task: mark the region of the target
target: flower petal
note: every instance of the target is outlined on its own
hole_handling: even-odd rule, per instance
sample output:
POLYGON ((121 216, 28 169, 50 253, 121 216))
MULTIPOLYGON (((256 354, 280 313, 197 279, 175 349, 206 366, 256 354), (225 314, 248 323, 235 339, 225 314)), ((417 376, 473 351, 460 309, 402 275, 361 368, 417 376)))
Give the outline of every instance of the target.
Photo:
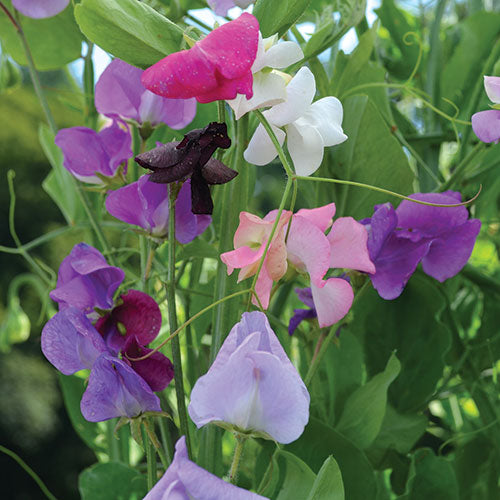
POLYGON ((322 328, 330 326, 336 323, 346 316, 351 307, 354 295, 351 285, 346 280, 339 278, 328 278, 321 288, 311 282, 311 289, 318 318, 319 326, 322 328))
POLYGON ((263 67, 268 67, 278 69, 286 68, 291 65, 303 59, 304 55, 302 49, 296 42, 290 41, 284 41, 273 45, 265 52, 264 65, 263 67))
MULTIPOLYGON (((220 257, 223 263, 226 264, 228 275, 232 273, 235 268, 239 268, 243 269, 253 265, 254 264, 259 261, 263 254, 264 248, 264 244, 258 249, 252 249, 246 246, 241 246, 234 250, 223 253, 220 257)), ((242 278, 239 281, 248 277, 255 273, 255 271, 251 274, 247 274, 242 278)))
POLYGON ((313 103, 308 111, 301 117, 306 120, 311 124, 315 126, 322 137, 325 146, 333 146, 344 142, 347 138, 343 131, 342 126, 343 110, 341 102, 335 97, 331 96, 320 99, 313 103))
POLYGON ((491 143, 500 140, 500 110, 488 110, 475 113, 471 118, 473 131, 482 142, 491 143))
POLYGON ((211 158, 205 165, 202 169, 201 173, 206 182, 211 185, 224 184, 230 181, 235 178, 238 174, 238 172, 228 167, 223 163, 215 158, 211 158))
POLYGON ((315 172, 319 167, 323 159, 324 151, 324 143, 321 135, 315 127, 310 125, 302 119, 299 119, 286 127, 287 139, 287 146, 294 165, 295 171, 298 175, 304 176, 308 176, 315 172))
POLYGON ((301 322, 307 319, 312 319, 317 317, 316 309, 294 309, 294 315, 290 319, 289 323, 288 330, 289 335, 293 335, 293 334, 298 327, 301 322))
POLYGON ((53 0, 40 2, 40 0, 12 0, 12 4, 14 8, 26 16, 31 18, 38 19, 48 18, 56 15, 63 11, 69 5, 69 0, 53 0))
POLYGON ((300 216, 306 219, 310 222, 315 225, 323 232, 331 226, 333 217, 334 217, 336 209, 335 202, 327 205, 320 207, 312 209, 300 209, 295 215, 300 216))
MULTIPOLYGON (((278 153, 271 139, 262 125, 263 124, 259 124, 252 137, 244 153, 244 157, 247 162, 256 165, 265 165, 269 163, 277 157, 278 153)), ((272 124, 270 125, 281 147, 284 143, 286 133, 272 124)))
POLYGON ((491 101, 496 104, 500 104, 500 77, 494 76, 488 76, 484 75, 484 86, 486 93, 491 101))

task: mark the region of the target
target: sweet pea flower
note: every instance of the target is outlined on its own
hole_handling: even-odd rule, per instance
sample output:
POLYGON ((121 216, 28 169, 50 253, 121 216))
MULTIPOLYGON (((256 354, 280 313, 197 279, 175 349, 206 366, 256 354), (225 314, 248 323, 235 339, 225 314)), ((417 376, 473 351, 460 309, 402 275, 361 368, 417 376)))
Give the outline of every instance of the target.
POLYGON ((251 68, 257 54, 259 25, 257 20, 252 14, 242 13, 240 17, 217 28, 189 49, 171 54, 144 71, 141 80, 145 88, 158 95, 169 98, 184 99, 195 97, 198 102, 206 103, 218 100, 234 99, 238 93, 245 94, 248 98, 252 98, 252 73, 251 68))
POLYGON ((134 120, 141 125, 147 122, 153 127, 163 122, 173 129, 180 129, 185 127, 194 119, 196 112, 196 99, 169 99, 156 95, 145 89, 141 82, 143 71, 119 59, 114 59, 107 67, 99 78, 95 88, 95 103, 97 111, 102 114, 110 117, 134 120))
MULTIPOLYGON (((299 273, 307 273, 310 278, 312 296, 320 327, 330 326, 344 317, 352 305, 353 291, 350 285, 345 279, 334 277, 325 280, 324 277, 330 268, 344 268, 373 273, 375 268, 369 257, 367 247, 367 231, 363 226, 350 217, 339 218, 332 224, 332 220, 335 213, 335 203, 314 209, 302 209, 292 216, 291 212, 283 211, 256 283, 256 292, 263 308, 268 308, 273 282, 283 277, 290 263, 299 273), (286 239, 286 231, 291 218, 290 231, 286 239), (325 231, 331 226, 330 232, 325 236, 325 231)), ((273 225, 278 211, 271 211, 263 220, 254 215, 244 212, 240 213, 240 224, 235 234, 234 241, 235 250, 221 254, 221 259, 227 266, 229 275, 236 268, 240 268, 239 281, 256 274, 259 263, 263 255, 273 225)), ((253 297, 252 302, 257 305, 257 301, 253 297)))
MULTIPOLYGON (((372 217, 363 221, 369 232, 368 247, 369 253, 376 267, 376 272, 370 276, 373 285, 381 297, 388 300, 397 298, 402 292, 406 284, 420 262, 425 273, 441 282, 456 275, 466 264, 472 251, 482 223, 477 219, 468 219, 469 215, 466 207, 435 207, 422 205, 404 200, 395 211, 390 203, 376 206, 372 217)), ((443 204, 455 204, 461 201, 461 193, 450 191, 440 193, 416 193, 409 197, 422 201, 443 204)))
MULTIPOLYGON (((270 125, 279 143, 283 146, 286 136, 288 150, 292 159, 297 175, 309 176, 318 169, 323 159, 324 147, 336 145, 344 142, 347 138, 342 129, 343 108, 339 100, 333 96, 326 97, 312 103, 316 90, 314 75, 307 67, 302 67, 286 87, 286 101, 276 105, 263 113, 270 125)), ((266 165, 276 158, 278 153, 263 125, 259 124, 244 153, 245 160, 256 165, 266 165)))
POLYGON ((484 87, 489 99, 494 103, 494 109, 475 113, 471 119, 473 131, 482 142, 489 143, 500 140, 500 111, 497 106, 500 105, 500 77, 488 76, 484 76, 484 87))
POLYGON ((122 128, 117 120, 113 120, 111 126, 104 128, 98 133, 90 128, 82 127, 74 127, 60 130, 55 137, 55 142, 62 150, 64 157, 63 165, 74 176, 81 181, 93 184, 104 184, 105 178, 113 178, 117 173, 118 167, 123 163, 123 173, 126 173, 126 161, 133 156, 131 148, 131 137, 128 129, 122 128))
POLYGON ((255 0, 206 0, 211 9, 214 10, 215 14, 219 16, 226 16, 229 10, 234 7, 239 7, 242 9, 244 9, 255 2, 255 0))
POLYGON ((197 214, 211 214, 213 210, 213 203, 210 192, 209 185, 228 183, 236 176, 237 172, 229 168, 217 159, 211 158, 217 148, 228 149, 232 143, 227 134, 227 127, 225 123, 212 122, 203 129, 195 129, 186 134, 181 142, 175 141, 159 146, 136 157, 135 161, 143 167, 153 171, 149 178, 153 182, 164 184, 191 179, 191 189, 192 213, 197 214))
POLYGON ((142 500, 265 500, 266 498, 226 482, 189 460, 184 435, 176 442, 174 459, 162 477, 142 500))
POLYGON ((70 375, 85 368, 91 370, 87 387, 82 398, 80 408, 85 419, 92 422, 102 421, 117 417, 125 417, 132 418, 149 411, 161 411, 159 399, 153 392, 148 384, 124 361, 110 354, 103 339, 82 311, 72 306, 61 311, 51 318, 42 330, 41 341, 42 350, 47 359, 63 374, 70 375))
POLYGON ((301 60, 304 56, 301 48, 297 43, 290 41, 278 43, 278 36, 274 35, 268 38, 264 39, 259 31, 259 44, 256 58, 252 66, 253 80, 253 97, 248 99, 243 95, 238 95, 235 99, 227 101, 233 110, 237 120, 250 111, 261 108, 275 105, 285 101, 287 96, 286 87, 288 76, 278 71, 268 71, 271 69, 276 69, 285 68, 301 60))
MULTIPOLYGON (((168 205, 168 185, 151 182, 148 175, 142 175, 139 180, 117 190, 108 193, 105 204, 108 211, 111 215, 124 222, 142 227, 152 236, 159 239, 167 237, 168 231, 169 210, 168 205)), ((207 215, 196 215, 192 213, 190 179, 182 185, 178 194, 175 205, 175 218, 176 222, 175 233, 176 240, 182 244, 186 244, 205 231, 211 221, 211 217, 207 215)))
POLYGON ((12 0, 13 7, 27 17, 38 19, 53 17, 63 11, 69 5, 69 0, 46 0, 42 1, 38 0, 12 0))
POLYGON ((113 307, 113 296, 126 275, 120 268, 109 265, 103 255, 96 249, 84 243, 76 244, 70 253, 62 262, 59 269, 56 288, 50 292, 51 299, 58 303, 61 310, 71 306, 76 307, 88 315, 93 315, 95 307, 105 310, 113 307))
POLYGON ((295 441, 302 433, 309 418, 309 394, 300 376, 288 358, 264 314, 258 311, 243 313, 241 321, 233 327, 220 349, 214 362, 206 374, 197 380, 191 394, 191 401, 187 411, 198 428, 212 422, 239 432, 269 439, 285 444, 295 441))

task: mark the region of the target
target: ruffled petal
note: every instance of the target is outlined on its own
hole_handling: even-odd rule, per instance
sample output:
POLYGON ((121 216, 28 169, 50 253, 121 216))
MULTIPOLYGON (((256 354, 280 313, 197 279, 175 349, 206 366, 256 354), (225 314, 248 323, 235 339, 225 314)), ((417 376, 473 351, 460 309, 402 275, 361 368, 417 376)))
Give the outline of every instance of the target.
POLYGON ((304 120, 308 121, 311 125, 315 126, 322 137, 325 146, 333 146, 344 142, 347 138, 343 131, 342 126, 343 110, 341 102, 335 97, 331 96, 320 99, 313 103, 309 109, 302 117, 304 120))
POLYGON ((353 301, 354 295, 351 285, 346 280, 339 278, 329 278, 324 282, 322 287, 317 286, 311 282, 311 289, 318 318, 319 326, 322 328, 330 326, 336 323, 346 316, 350 309, 353 301))
POLYGON ((267 67, 277 69, 287 68, 289 66, 303 59, 304 55, 300 46, 296 43, 292 41, 284 41, 273 45, 265 52, 264 65, 263 67, 267 67))
MULTIPOLYGON (((220 257, 223 263, 226 264, 228 275, 232 273, 235 268, 241 269, 248 268, 252 266, 259 261, 263 254, 264 248, 263 244, 259 249, 252 249, 247 246, 241 246, 234 250, 223 253, 220 257)), ((244 277, 240 277, 239 281, 240 281, 256 273, 254 269, 252 273, 245 273, 244 277)))
MULTIPOLYGON (((265 165, 269 163, 277 157, 278 153, 273 143, 262 124, 259 124, 250 141, 247 148, 244 152, 244 157, 247 162, 256 165, 265 165)), ((281 147, 284 144, 286 133, 272 124, 271 125, 272 129, 281 147)))
POLYGON ((331 226, 333 217, 334 217, 336 209, 335 202, 327 205, 320 207, 312 209, 301 209, 295 214, 306 219, 311 223, 315 225, 323 232, 331 226))
POLYGON ((496 104, 500 104, 500 77, 494 76, 488 76, 484 75, 484 86, 486 93, 491 101, 496 104))
POLYGON ((483 111, 473 114, 471 119, 473 131, 482 142, 491 143, 500 140, 500 110, 486 110, 488 111, 483 111))
POLYGON ((300 118, 286 127, 287 139, 287 146, 294 165, 295 171, 298 175, 304 176, 308 176, 315 172, 319 167, 323 159, 324 151, 324 144, 322 136, 316 128, 300 118))

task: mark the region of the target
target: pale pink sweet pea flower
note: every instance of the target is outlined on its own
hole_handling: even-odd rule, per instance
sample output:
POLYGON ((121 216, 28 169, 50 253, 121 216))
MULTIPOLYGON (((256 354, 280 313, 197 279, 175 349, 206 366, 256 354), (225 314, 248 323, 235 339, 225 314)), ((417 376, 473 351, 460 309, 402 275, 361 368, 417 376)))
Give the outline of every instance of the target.
MULTIPOLYGON (((482 142, 491 143, 500 140, 500 109, 490 109, 492 110, 483 111, 475 113, 471 119, 473 131, 482 142)), ((500 77, 488 76, 484 76, 484 85, 486 93, 495 106, 500 104, 500 77)))
MULTIPOLYGON (((303 176, 311 175, 318 169, 322 161, 325 147, 336 145, 344 142, 347 138, 342 129, 343 108, 337 97, 329 96, 321 99, 313 103, 316 87, 314 76, 307 67, 302 67, 286 87, 286 100, 263 113, 270 125, 278 141, 282 147, 287 137, 287 147, 293 162, 297 174, 303 176)), ((262 124, 259 124, 244 153, 245 160, 256 165, 267 165, 279 154, 262 124)))

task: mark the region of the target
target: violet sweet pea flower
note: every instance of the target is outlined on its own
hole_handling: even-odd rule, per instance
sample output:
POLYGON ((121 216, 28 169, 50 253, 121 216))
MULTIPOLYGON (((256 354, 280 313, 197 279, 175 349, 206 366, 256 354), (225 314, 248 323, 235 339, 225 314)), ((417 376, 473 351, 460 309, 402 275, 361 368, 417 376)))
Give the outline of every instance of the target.
MULTIPOLYGON (((498 109, 476 112, 471 118, 473 131, 482 142, 489 143, 500 140, 500 110, 498 109)), ((484 84, 485 90, 489 98, 494 104, 496 108, 500 103, 500 77, 488 76, 484 76, 484 84)))
POLYGON ((257 54, 259 25, 257 19, 251 14, 243 13, 240 17, 215 29, 203 39, 199 41, 190 49, 171 54, 143 72, 142 84, 153 93, 167 98, 184 99, 195 97, 199 103, 206 103, 218 100, 234 99, 238 93, 245 94, 248 98, 252 98, 252 73, 251 68, 257 54))
POLYGON ((181 436, 175 445, 176 451, 172 462, 162 477, 142 500, 266 500, 266 498, 226 482, 200 467, 189 459, 184 436, 181 436))
POLYGON ((214 10, 215 14, 219 16, 226 16, 229 10, 234 7, 239 7, 243 9, 247 8, 247 7, 255 2, 255 0, 206 0, 212 10, 214 10))
MULTIPOLYGON (((372 217, 363 221, 369 232, 368 247, 369 253, 376 267, 376 272, 370 276, 374 287, 382 298, 389 300, 397 298, 402 292, 406 284, 420 262, 425 273, 441 282, 456 275, 468 261, 481 227, 481 222, 477 219, 470 219, 466 207, 436 207, 421 205, 404 200, 395 211, 390 203, 376 206, 372 217)), ((461 201, 461 193, 450 191, 440 193, 417 193, 410 196, 415 199, 438 204, 455 204, 461 201)))
POLYGON ((164 123, 173 129, 180 129, 185 127, 194 119, 196 112, 196 99, 169 99, 156 95, 145 89, 141 82, 143 71, 119 59, 114 59, 107 67, 99 78, 95 88, 95 103, 97 111, 104 115, 112 117, 133 120, 141 125, 148 122, 154 127, 160 123, 164 123))
POLYGON ((38 19, 53 17, 63 11, 69 5, 69 0, 46 0, 42 1, 38 0, 12 0, 12 4, 16 10, 17 10, 27 17, 38 19))
POLYGON ((90 128, 82 127, 74 127, 60 130, 55 137, 55 142, 62 150, 64 157, 63 165, 74 176, 81 181, 93 184, 103 184, 106 177, 112 178, 116 175, 119 165, 124 163, 123 173, 126 173, 126 161, 133 156, 131 148, 131 137, 129 131, 122 128, 117 120, 113 120, 112 125, 103 129, 98 133, 90 128))
POLYGON ((317 318, 317 312, 315 308, 311 290, 310 288, 296 288, 295 291, 299 298, 309 309, 294 309, 294 314, 291 318, 289 322, 288 333, 292 335, 302 321, 309 319, 317 318))
POLYGON ((62 262, 59 269, 56 288, 50 292, 51 299, 58 303, 61 310, 71 306, 78 308, 88 315, 93 315, 95 307, 105 310, 113 307, 113 296, 126 275, 120 268, 109 265, 103 255, 96 249, 84 243, 76 244, 70 253, 62 262))
POLYGON ((300 376, 288 358, 264 314, 258 311, 244 313, 240 322, 233 327, 223 344, 214 362, 206 374, 198 379, 191 393, 191 401, 187 411, 198 428, 212 422, 239 432, 277 441, 286 444, 298 439, 309 419, 309 394, 300 376))
MULTIPOLYGON (((105 204, 108 211, 112 216, 129 224, 140 226, 154 237, 161 239, 167 237, 169 216, 168 201, 168 185, 151 182, 148 175, 143 175, 137 181, 116 190, 108 193, 105 204)), ((175 232, 176 240, 182 244, 186 244, 205 231, 211 221, 211 217, 207 215, 196 215, 192 213, 190 190, 190 179, 181 186, 175 205, 176 209, 175 214, 176 225, 175 232)))

